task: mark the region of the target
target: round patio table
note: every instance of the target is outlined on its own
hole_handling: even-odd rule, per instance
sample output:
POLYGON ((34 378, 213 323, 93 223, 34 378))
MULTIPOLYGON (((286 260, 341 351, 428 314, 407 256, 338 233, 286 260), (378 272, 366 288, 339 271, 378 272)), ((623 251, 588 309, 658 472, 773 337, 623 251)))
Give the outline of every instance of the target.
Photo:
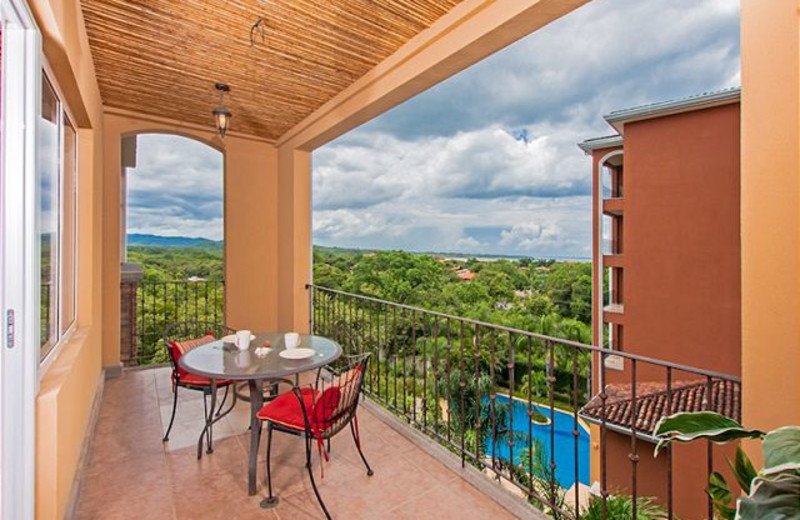
MULTIPOLYGON (((318 369, 331 363, 342 355, 342 347, 331 339, 314 335, 301 335, 300 347, 313 349, 316 353, 309 358, 292 360, 281 357, 280 352, 284 350, 284 334, 279 332, 255 333, 255 337, 247 350, 240 350, 234 345, 219 340, 194 348, 179 358, 179 366, 188 372, 209 378, 212 385, 212 400, 216 394, 216 380, 248 381, 250 391, 251 419, 251 435, 248 477, 250 495, 255 495, 257 490, 257 466, 258 452, 261 434, 261 423, 255 416, 263 405, 263 388, 265 382, 318 369), (255 354, 255 349, 263 346, 266 340, 272 344, 267 356, 260 357, 255 354)), ((207 419, 207 428, 216 421, 213 417, 214 403, 207 419)), ((199 441, 198 450, 202 449, 204 430, 199 441)))

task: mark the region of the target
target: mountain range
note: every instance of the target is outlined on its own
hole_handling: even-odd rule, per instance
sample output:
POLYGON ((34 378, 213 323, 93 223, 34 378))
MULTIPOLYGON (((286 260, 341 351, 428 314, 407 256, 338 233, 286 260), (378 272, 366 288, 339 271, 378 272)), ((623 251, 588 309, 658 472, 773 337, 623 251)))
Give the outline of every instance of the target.
POLYGON ((214 241, 209 239, 198 237, 170 236, 165 236, 145 234, 127 234, 127 245, 132 246, 176 247, 222 247, 223 241, 214 241))

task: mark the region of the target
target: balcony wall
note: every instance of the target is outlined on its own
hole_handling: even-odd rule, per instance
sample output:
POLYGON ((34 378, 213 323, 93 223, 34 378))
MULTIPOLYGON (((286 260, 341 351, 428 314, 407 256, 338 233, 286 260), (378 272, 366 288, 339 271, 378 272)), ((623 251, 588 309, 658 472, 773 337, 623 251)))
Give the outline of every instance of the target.
POLYGON ((55 79, 62 88, 67 102, 75 116, 79 139, 78 181, 80 186, 80 204, 78 210, 78 275, 80 282, 78 293, 77 330, 60 346, 55 359, 39 372, 39 390, 36 407, 36 517, 43 520, 64 518, 73 488, 74 477, 81 457, 81 451, 102 371, 100 354, 102 326, 101 247, 103 238, 102 197, 103 180, 100 170, 103 155, 102 138, 102 106, 86 35, 81 22, 79 1, 37 0, 29 4, 42 33, 42 47, 55 79))
MULTIPOLYGON (((758 0, 743 0, 741 4, 742 48, 742 332, 742 374, 745 381, 743 400, 745 422, 755 428, 768 429, 788 424, 800 424, 800 379, 796 376, 800 361, 800 276, 800 121, 800 49, 797 44, 800 22, 796 5, 789 2, 762 2, 758 0)), ((757 442, 749 445, 751 456, 762 457, 757 442)))

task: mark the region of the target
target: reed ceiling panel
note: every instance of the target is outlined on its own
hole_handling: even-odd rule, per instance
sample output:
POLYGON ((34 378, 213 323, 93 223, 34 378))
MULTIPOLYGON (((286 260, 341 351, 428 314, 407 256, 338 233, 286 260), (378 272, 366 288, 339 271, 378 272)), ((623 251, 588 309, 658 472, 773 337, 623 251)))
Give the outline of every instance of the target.
POLYGON ((105 105, 209 126, 214 124, 211 112, 220 99, 213 87, 214 82, 227 83, 232 89, 225 102, 234 114, 230 130, 271 139, 276 139, 397 50, 410 39, 430 26, 462 0, 81 0, 101 94, 105 105), (264 41, 257 30, 251 45, 251 28, 260 16, 264 19, 264 41))

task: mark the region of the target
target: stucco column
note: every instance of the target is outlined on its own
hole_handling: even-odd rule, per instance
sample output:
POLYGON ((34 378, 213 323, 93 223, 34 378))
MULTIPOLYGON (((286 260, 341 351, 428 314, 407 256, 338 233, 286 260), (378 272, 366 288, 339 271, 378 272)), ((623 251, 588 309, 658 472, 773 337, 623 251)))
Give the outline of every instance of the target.
MULTIPOLYGON (((800 50, 797 45, 800 27, 796 2, 765 2, 761 0, 741 0, 742 45, 742 168, 741 205, 742 230, 742 339, 743 417, 746 425, 762 429, 800 423, 800 258, 800 50)), ((761 453, 752 444, 749 449, 755 456, 761 453)))
POLYGON ((281 329, 289 329, 306 333, 309 329, 309 293, 305 286, 311 281, 311 156, 310 152, 284 146, 278 149, 278 319, 278 324, 281 329))
POLYGON ((121 232, 120 212, 121 196, 121 131, 117 120, 104 117, 103 148, 103 171, 102 196, 103 226, 102 254, 103 258, 102 275, 103 326, 102 331, 102 365, 108 375, 119 375, 121 371, 120 330, 120 304, 121 262, 120 254, 121 232))
POLYGON ((225 138, 225 181, 224 185, 225 211, 224 215, 225 241, 226 323, 229 327, 256 330, 274 330, 277 325, 277 255, 280 248, 277 239, 278 198, 277 193, 277 155, 275 147, 270 144, 250 140, 225 138))

